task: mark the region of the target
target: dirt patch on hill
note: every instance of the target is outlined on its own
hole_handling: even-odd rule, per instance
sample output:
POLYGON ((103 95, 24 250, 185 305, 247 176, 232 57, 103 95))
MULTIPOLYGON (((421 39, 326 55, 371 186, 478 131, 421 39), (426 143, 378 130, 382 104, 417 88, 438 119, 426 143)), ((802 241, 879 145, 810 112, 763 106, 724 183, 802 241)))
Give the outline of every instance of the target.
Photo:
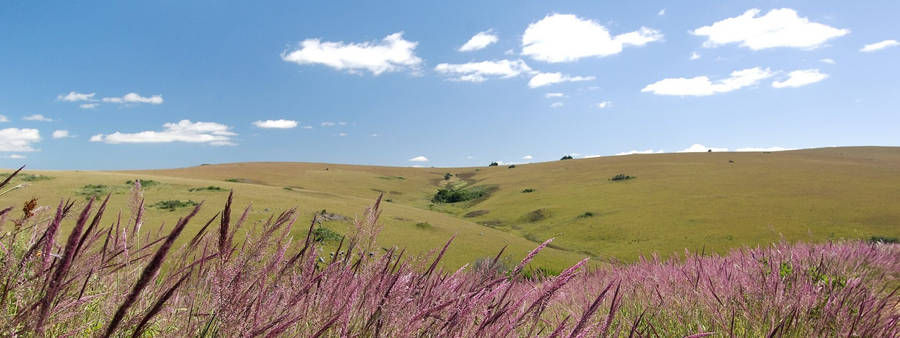
POLYGON ((551 212, 547 209, 536 209, 526 214, 523 218, 526 222, 532 223, 540 221, 550 217, 551 212))
POLYGON ((465 217, 469 218, 476 217, 488 214, 491 211, 487 210, 478 210, 474 211, 464 214, 464 218, 465 217))

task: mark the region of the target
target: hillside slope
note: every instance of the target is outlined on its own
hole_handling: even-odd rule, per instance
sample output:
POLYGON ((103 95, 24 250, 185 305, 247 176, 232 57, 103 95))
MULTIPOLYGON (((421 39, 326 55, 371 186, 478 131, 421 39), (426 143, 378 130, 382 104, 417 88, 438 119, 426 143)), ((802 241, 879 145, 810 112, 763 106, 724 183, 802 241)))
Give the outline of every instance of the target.
POLYGON ((781 240, 818 241, 843 238, 900 237, 900 147, 839 147, 767 153, 691 153, 618 156, 527 164, 514 167, 444 168, 411 168, 304 163, 237 163, 164 170, 139 171, 130 173, 213 180, 238 179, 252 185, 287 187, 309 194, 332 194, 343 197, 369 198, 382 191, 393 203, 450 214, 457 220, 473 222, 536 242, 553 237, 558 248, 587 255, 628 260, 654 252, 664 256, 687 249, 723 251, 734 246, 763 244, 781 240), (489 196, 478 201, 436 205, 430 201, 437 189, 448 185, 459 187, 484 187, 491 191, 489 196), (610 182, 612 176, 622 173, 637 178, 610 182), (443 180, 446 173, 454 174, 449 181, 443 180))

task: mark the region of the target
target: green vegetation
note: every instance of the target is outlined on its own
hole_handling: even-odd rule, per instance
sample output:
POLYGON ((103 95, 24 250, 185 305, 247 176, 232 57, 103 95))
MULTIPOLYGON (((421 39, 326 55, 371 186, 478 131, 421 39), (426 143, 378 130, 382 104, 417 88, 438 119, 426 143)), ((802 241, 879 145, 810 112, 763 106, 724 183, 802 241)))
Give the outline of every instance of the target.
POLYGON ((595 214, 594 213, 590 211, 587 211, 577 217, 582 218, 589 218, 595 216, 595 214))
MULTIPOLYGON (((224 191, 228 191, 228 190, 218 186, 206 186, 204 187, 194 187, 187 190, 190 192, 213 191, 216 192, 224 191)), ((286 188, 290 190, 291 189, 286 187, 286 188)))
POLYGON ((508 169, 516 168, 516 165, 511 165, 507 167, 509 168, 508 169))
POLYGON ((622 181, 636 178, 636 177, 623 174, 622 175, 621 173, 614 176, 609 179, 611 181, 622 181))
POLYGON ((89 199, 91 198, 98 199, 108 194, 113 190, 110 186, 101 184, 88 184, 81 187, 76 193, 76 194, 84 196, 85 199, 89 199))
POLYGON ((574 159, 573 156, 569 155, 565 155, 559 160, 569 160, 574 159))
POLYGON ((450 173, 445 173, 444 178, 444 180, 449 180, 452 176, 452 174, 450 173))
POLYGON ((181 200, 162 200, 164 201, 159 201, 153 204, 149 205, 149 207, 163 210, 174 211, 179 208, 194 206, 198 205, 198 203, 194 201, 190 200, 183 201, 181 200))
POLYGON ((497 162, 491 162, 489 165, 489 167, 495 167, 499 166, 499 163, 497 162))
POLYGON ((897 237, 895 237, 871 236, 873 237, 870 237, 869 241, 873 243, 880 243, 895 244, 900 243, 900 239, 899 241, 897 237))
POLYGON ((520 191, 523 193, 531 193, 535 191, 535 189, 531 188, 527 188, 520 191))
POLYGON ((489 193, 485 187, 474 187, 469 189, 463 188, 458 189, 452 188, 447 188, 439 189, 432 199, 432 202, 439 203, 454 203, 472 200, 484 197, 489 193))
POLYGON ((419 222, 415 224, 416 228, 425 230, 428 229, 432 228, 432 226, 430 223, 426 222, 419 222))
POLYGON ((227 182, 240 183, 244 182, 244 179, 240 178, 226 178, 228 179, 223 180, 227 182))
POLYGON ((380 176, 377 178, 381 179, 386 180, 405 180, 405 177, 401 176, 380 176))
MULTIPOLYGON (((142 188, 146 188, 160 184, 160 182, 153 180, 137 179, 139 180, 136 181, 140 183, 142 188)), ((135 181, 133 180, 127 180, 124 184, 130 185, 134 185, 135 181)))
POLYGON ((339 242, 343 237, 342 235, 328 228, 319 226, 321 227, 316 227, 313 231, 313 237, 314 241, 319 242, 339 242))
MULTIPOLYGON (((14 177, 14 180, 19 180, 27 182, 33 182, 51 180, 53 179, 53 177, 39 174, 34 174, 20 173, 14 177)), ((0 178, 4 179, 12 173, 0 173, 0 178)))

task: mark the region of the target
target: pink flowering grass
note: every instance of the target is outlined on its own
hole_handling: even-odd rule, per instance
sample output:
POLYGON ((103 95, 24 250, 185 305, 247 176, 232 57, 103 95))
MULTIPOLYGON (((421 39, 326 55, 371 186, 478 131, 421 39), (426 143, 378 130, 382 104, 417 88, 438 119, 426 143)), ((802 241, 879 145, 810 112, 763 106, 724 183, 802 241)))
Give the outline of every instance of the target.
POLYGON ((407 257, 401 247, 375 253, 380 199, 356 223, 356 232, 344 238, 333 253, 319 247, 309 226, 305 238, 296 239, 289 236, 299 217, 296 210, 285 211, 256 226, 244 225, 248 209, 234 219, 231 198, 213 219, 193 220, 199 206, 168 231, 142 231, 143 202, 138 185, 133 196, 131 216, 104 219, 105 201, 95 210, 96 202, 73 208, 72 203, 61 203, 52 216, 26 209, 20 218, 9 208, 0 211, 0 336, 182 336, 425 337, 526 336, 569 337, 623 336, 635 337, 704 336, 845 336, 891 337, 900 335, 900 295, 900 245, 856 242, 778 244, 754 249, 737 249, 726 255, 688 254, 663 261, 652 257, 630 264, 588 269, 585 259, 555 276, 528 277, 528 262, 550 243, 541 244, 511 269, 504 268, 501 249, 497 257, 452 271, 442 270, 440 261, 453 238, 429 257, 407 257), (62 223, 75 229, 66 240, 55 236, 62 223), (203 225, 197 233, 181 233, 189 222, 203 225), (171 246, 180 235, 191 239, 182 247, 171 246))

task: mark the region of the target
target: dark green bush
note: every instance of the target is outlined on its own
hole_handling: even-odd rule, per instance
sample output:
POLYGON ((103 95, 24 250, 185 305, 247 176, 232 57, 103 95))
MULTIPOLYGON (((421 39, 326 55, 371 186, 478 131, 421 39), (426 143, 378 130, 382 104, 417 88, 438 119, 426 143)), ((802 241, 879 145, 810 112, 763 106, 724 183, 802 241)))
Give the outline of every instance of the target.
POLYGON ((483 189, 471 188, 473 189, 465 189, 443 188, 444 189, 439 189, 432 199, 432 202, 441 203, 453 203, 471 200, 482 197, 486 195, 486 191, 483 189))
MULTIPOLYGON (((157 185, 160 183, 158 181, 150 180, 138 179, 137 182, 140 182, 142 188, 146 188, 152 186, 157 185)), ((133 185, 135 184, 135 180, 127 180, 125 183, 128 185, 133 185)))
POLYGON ((239 178, 230 178, 223 180, 227 182, 231 182, 238 183, 243 182, 243 179, 239 178))
POLYGON ((523 193, 531 193, 535 191, 535 189, 531 188, 527 188, 521 191, 523 193))
POLYGON ((327 242, 340 241, 343 236, 336 232, 332 230, 325 227, 320 226, 313 230, 313 237, 314 241, 319 242, 327 242))
POLYGON ((499 163, 497 162, 491 162, 489 165, 489 167, 494 167, 499 166, 499 163))
POLYGON ((420 223, 416 223, 415 226, 420 229, 429 229, 433 226, 429 223, 427 222, 418 222, 420 223))
POLYGON ((587 211, 580 215, 579 214, 579 218, 586 218, 593 217, 595 215, 594 213, 590 211, 587 211))
POLYGON ((559 160, 569 160, 573 159, 573 156, 569 155, 565 155, 559 160))
POLYGON ((160 201, 150 205, 150 207, 159 209, 163 210, 174 211, 178 208, 193 206, 199 205, 196 201, 189 200, 185 201, 177 200, 163 200, 165 201, 160 201))
POLYGON ((511 165, 507 167, 510 169, 514 168, 517 166, 515 165, 511 165))
MULTIPOLYGON (((208 186, 204 187, 195 187, 188 189, 189 192, 208 191, 227 191, 226 189, 216 186, 208 186)), ((290 190, 289 187, 288 190, 290 190)))
POLYGON ((449 180, 452 176, 452 174, 450 173, 445 173, 444 178, 444 180, 449 180))
POLYGON ((618 174, 609 179, 611 181, 622 181, 636 178, 635 176, 631 176, 623 174, 618 174))

